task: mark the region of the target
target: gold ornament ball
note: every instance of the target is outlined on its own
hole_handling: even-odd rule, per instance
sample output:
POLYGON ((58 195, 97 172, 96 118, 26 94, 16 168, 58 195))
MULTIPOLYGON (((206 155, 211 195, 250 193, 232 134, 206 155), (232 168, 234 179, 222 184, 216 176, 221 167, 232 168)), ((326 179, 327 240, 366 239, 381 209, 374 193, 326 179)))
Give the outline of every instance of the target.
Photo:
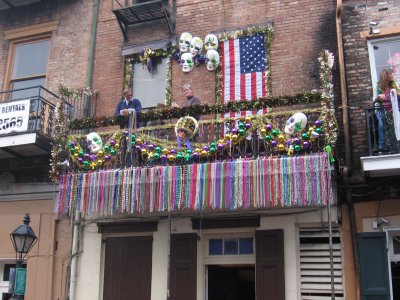
POLYGON ((136 141, 136 143, 140 145, 141 143, 142 145, 142 140, 139 138, 137 138, 136 141))
POLYGON ((260 131, 261 135, 264 136, 266 135, 266 129, 264 128, 263 127, 260 131))
POLYGON ((278 147, 279 151, 284 151, 285 150, 285 146, 283 144, 279 144, 278 147))
POLYGON ((251 122, 251 118, 250 117, 246 117, 245 120, 247 122, 251 122))
POLYGON ((233 141, 237 141, 238 137, 238 135, 234 134, 233 136, 232 134, 232 139, 233 141))
POLYGON ((120 147, 120 146, 117 142, 114 147, 116 147, 114 148, 118 150, 120 147))
POLYGON ((78 159, 79 155, 78 153, 74 153, 73 155, 74 159, 78 159))
POLYGON ((202 156, 207 156, 208 154, 209 153, 205 150, 202 150, 201 153, 202 156))
POLYGON ((104 152, 105 151, 101 150, 96 154, 100 157, 103 157, 104 156, 104 152))

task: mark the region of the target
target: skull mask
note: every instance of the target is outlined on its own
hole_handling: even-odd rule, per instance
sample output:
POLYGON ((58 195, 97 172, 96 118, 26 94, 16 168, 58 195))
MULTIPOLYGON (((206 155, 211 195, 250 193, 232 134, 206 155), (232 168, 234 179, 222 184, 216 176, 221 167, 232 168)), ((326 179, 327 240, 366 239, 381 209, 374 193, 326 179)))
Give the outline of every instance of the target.
POLYGON ((207 51, 207 56, 206 60, 207 66, 207 70, 212 71, 213 71, 216 69, 220 62, 220 57, 217 51, 212 49, 207 51))
POLYGON ((204 44, 204 48, 207 50, 212 50, 210 49, 217 50, 218 48, 218 39, 216 35, 212 34, 208 34, 205 38, 204 44))
POLYGON ((192 55, 189 53, 183 53, 181 56, 180 63, 181 61, 181 70, 186 73, 190 72, 193 69, 194 63, 192 55))
POLYGON ((101 137, 97 133, 93 132, 91 133, 89 133, 86 138, 88 148, 89 148, 92 153, 96 153, 101 149, 103 144, 102 141, 101 137))
POLYGON ((304 130, 307 124, 307 118, 305 114, 300 112, 297 112, 288 119, 286 123, 285 128, 284 130, 286 134, 291 135, 298 133, 304 130))
POLYGON ((191 41, 190 46, 190 52, 192 56, 196 56, 196 55, 201 53, 203 47, 203 43, 202 39, 198 37, 194 37, 191 41))
POLYGON ((190 43, 192 39, 192 35, 191 34, 187 32, 183 32, 181 35, 179 40, 180 52, 183 53, 189 52, 190 43))

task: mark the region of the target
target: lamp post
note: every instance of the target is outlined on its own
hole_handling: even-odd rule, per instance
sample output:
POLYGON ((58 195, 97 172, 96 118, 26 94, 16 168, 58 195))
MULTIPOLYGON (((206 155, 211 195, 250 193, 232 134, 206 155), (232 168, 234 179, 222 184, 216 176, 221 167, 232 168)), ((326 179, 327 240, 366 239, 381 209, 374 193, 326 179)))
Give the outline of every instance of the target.
POLYGON ((18 226, 10 235, 11 240, 13 244, 16 254, 16 275, 14 289, 14 294, 21 295, 25 294, 26 270, 22 268, 23 261, 26 256, 32 248, 37 241, 37 237, 31 227, 29 226, 30 220, 29 214, 25 214, 24 220, 22 225, 18 226))

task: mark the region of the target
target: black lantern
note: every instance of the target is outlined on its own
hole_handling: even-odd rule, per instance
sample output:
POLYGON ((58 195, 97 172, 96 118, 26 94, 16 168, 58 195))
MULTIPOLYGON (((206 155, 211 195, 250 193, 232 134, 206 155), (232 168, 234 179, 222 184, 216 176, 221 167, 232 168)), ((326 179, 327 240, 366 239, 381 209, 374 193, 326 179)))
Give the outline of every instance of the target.
POLYGON ((16 254, 17 267, 21 266, 24 258, 34 245, 37 241, 37 237, 31 227, 29 226, 30 220, 29 214, 25 214, 24 220, 22 225, 18 226, 10 235, 16 254))

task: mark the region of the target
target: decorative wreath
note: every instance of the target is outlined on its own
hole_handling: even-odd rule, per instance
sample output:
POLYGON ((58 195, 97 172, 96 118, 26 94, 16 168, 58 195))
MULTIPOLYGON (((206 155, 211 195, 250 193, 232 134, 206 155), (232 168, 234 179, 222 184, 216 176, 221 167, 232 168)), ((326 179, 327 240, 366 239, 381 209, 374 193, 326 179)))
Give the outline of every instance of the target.
POLYGON ((186 132, 187 136, 189 139, 195 136, 199 129, 199 125, 196 119, 190 116, 184 116, 186 117, 181 117, 177 122, 175 126, 175 133, 178 134, 179 130, 183 130, 186 132))

